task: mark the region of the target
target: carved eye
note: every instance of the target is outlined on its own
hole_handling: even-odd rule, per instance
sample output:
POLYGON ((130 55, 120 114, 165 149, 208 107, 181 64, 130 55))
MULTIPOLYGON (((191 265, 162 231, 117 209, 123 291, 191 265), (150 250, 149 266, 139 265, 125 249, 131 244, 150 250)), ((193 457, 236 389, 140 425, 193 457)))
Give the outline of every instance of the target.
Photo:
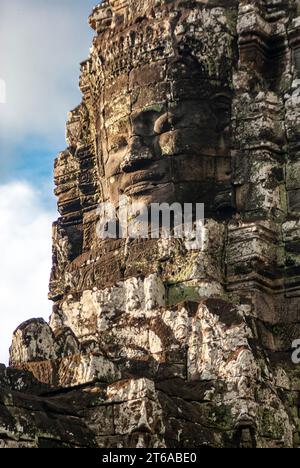
POLYGON ((132 123, 133 131, 134 135, 139 136, 153 136, 153 128, 156 117, 157 119, 158 112, 151 109, 134 114, 132 117, 132 123))
POLYGON ((127 140, 124 136, 117 138, 113 143, 111 149, 112 151, 116 152, 121 150, 127 147, 128 145, 127 140))
POLYGON ((215 109, 220 110, 226 110, 230 111, 231 107, 231 102, 230 98, 225 95, 218 95, 220 96, 215 96, 213 100, 215 109))

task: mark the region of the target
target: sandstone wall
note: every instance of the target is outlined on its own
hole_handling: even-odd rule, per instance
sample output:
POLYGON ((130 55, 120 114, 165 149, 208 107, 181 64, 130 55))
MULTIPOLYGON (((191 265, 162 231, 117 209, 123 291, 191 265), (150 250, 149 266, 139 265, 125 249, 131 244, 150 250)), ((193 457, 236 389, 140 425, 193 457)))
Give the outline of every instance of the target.
POLYGON ((88 22, 96 32, 89 59, 81 65, 82 103, 70 113, 67 125, 68 148, 58 155, 55 164, 55 179, 60 217, 53 227, 53 264, 49 294, 55 305, 49 323, 32 319, 16 329, 11 349, 11 369, 1 373, 0 442, 3 446, 181 447, 299 447, 299 368, 292 363, 292 342, 300 337, 300 154, 299 150, 300 114, 300 6, 298 0, 208 0, 204 1, 154 0, 110 0, 96 6, 88 22), (204 202, 206 215, 202 249, 189 249, 184 239, 154 240, 125 239, 104 241, 97 236, 100 202, 110 201, 117 207, 119 194, 148 203, 155 201, 204 202))

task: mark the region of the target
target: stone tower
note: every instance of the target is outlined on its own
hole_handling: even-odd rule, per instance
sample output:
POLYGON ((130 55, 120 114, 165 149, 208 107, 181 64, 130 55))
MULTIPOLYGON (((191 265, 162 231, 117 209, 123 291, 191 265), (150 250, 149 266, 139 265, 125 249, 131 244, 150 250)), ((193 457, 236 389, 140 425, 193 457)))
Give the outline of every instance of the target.
POLYGON ((66 148, 55 161, 55 179, 60 217, 53 227, 53 266, 50 283, 50 296, 54 304, 50 321, 31 320, 20 326, 14 334, 10 355, 10 369, 1 369, 0 442, 4 446, 70 446, 171 448, 232 447, 299 447, 300 369, 292 361, 293 342, 300 337, 300 110, 300 6, 298 0, 107 0, 95 7, 88 21, 96 33, 88 60, 81 65, 80 87, 83 95, 82 103, 68 115, 66 148), (202 247, 190 249, 184 238, 135 239, 130 236, 114 239, 99 238, 100 205, 108 201, 120 217, 120 196, 132 203, 205 203, 202 247))

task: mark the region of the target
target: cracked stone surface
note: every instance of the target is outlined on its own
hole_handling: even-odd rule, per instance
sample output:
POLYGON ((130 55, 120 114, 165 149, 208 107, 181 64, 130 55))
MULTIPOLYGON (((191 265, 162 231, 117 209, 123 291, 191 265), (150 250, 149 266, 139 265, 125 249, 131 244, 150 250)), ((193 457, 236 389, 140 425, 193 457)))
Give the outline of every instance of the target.
POLYGON ((69 114, 67 125, 67 149, 59 154, 55 162, 55 181, 60 217, 53 227, 53 262, 49 295, 54 307, 48 324, 39 318, 27 321, 15 331, 12 342, 9 368, 0 367, 0 447, 197 448, 300 447, 300 368, 292 363, 292 342, 300 337, 300 5, 298 0, 106 0, 94 8, 88 23, 96 31, 89 57, 81 66, 80 86, 83 98, 81 104, 69 114), (100 221, 99 204, 108 200, 119 211, 118 201, 121 194, 131 202, 205 203, 202 249, 189 249, 184 239, 139 239, 101 240, 97 234, 100 221))

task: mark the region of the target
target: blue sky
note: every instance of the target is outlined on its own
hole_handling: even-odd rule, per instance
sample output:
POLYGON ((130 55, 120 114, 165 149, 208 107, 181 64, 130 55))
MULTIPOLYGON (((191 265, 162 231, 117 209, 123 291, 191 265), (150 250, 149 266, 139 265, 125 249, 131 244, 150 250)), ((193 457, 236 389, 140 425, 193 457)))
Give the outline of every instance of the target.
POLYGON ((87 23, 88 16, 97 0, 0 0, 0 79, 6 82, 6 104, 0 104, 0 242, 4 253, 1 260, 0 277, 0 362, 7 361, 7 352, 13 330, 23 321, 32 317, 48 317, 52 306, 47 300, 47 289, 51 259, 51 222, 57 217, 55 200, 53 194, 53 164, 55 155, 65 147, 65 123, 68 111, 75 107, 81 100, 78 84, 80 62, 87 58, 93 35, 87 23))

